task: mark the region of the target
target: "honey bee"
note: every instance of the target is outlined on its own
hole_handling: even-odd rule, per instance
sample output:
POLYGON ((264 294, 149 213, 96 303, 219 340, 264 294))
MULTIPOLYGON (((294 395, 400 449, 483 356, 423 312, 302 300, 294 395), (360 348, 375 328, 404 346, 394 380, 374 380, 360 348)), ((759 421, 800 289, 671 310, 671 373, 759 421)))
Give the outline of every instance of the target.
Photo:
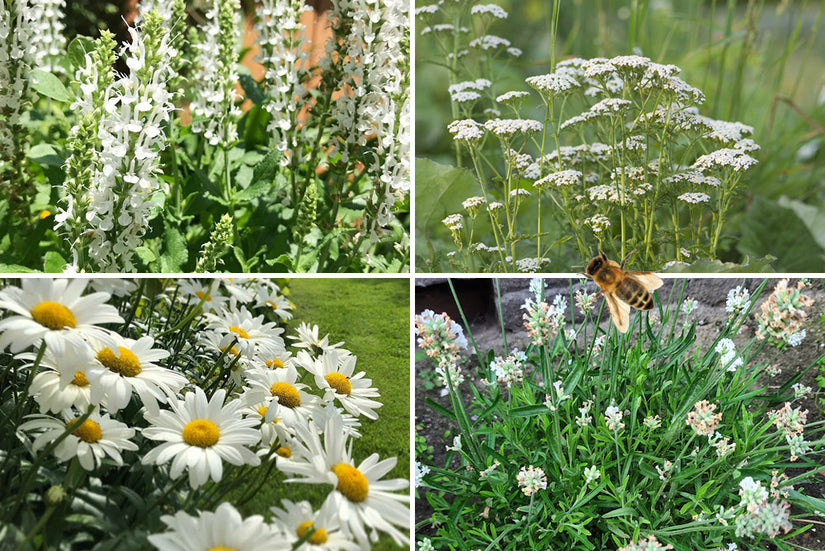
POLYGON ((611 318, 618 331, 623 333, 627 332, 629 325, 629 314, 631 306, 641 310, 650 310, 653 306, 653 299, 650 292, 660 287, 664 282, 652 272, 642 272, 623 270, 624 260, 622 264, 609 260, 601 250, 599 255, 590 260, 583 275, 594 281, 599 287, 606 300, 611 318))

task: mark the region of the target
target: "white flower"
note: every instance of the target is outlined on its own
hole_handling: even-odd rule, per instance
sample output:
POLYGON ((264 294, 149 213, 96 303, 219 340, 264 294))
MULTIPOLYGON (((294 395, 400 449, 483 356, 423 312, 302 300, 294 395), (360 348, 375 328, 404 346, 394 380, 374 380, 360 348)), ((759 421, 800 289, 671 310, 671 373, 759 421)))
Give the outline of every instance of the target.
POLYGON ((223 309, 227 301, 227 297, 221 294, 219 290, 220 286, 220 280, 216 279, 208 280, 183 279, 178 281, 177 288, 179 298, 190 305, 195 305, 200 304, 204 312, 217 312, 223 309))
POLYGON ((362 371, 355 373, 356 356, 338 350, 326 351, 319 357, 314 359, 304 351, 299 352, 296 363, 312 373, 317 387, 325 392, 324 400, 329 402, 337 399, 347 412, 357 417, 363 415, 369 419, 375 420, 379 415, 373 411, 383 405, 372 398, 380 397, 378 390, 372 387, 372 380, 365 377, 366 373, 362 371))
POLYGON ((343 341, 333 344, 329 344, 329 334, 325 335, 323 338, 319 338, 319 329, 317 325, 311 326, 305 322, 301 322, 297 330, 297 335, 291 335, 287 338, 297 341, 292 345, 299 348, 307 348, 313 355, 317 355, 325 351, 332 350, 343 346, 343 341))
POLYGON ((408 530, 410 514, 408 506, 410 495, 393 493, 408 488, 409 482, 403 479, 381 480, 397 463, 396 457, 379 461, 379 454, 372 454, 356 467, 348 450, 347 438, 343 436, 343 421, 340 416, 332 415, 327 418, 323 432, 324 440, 322 445, 319 432, 312 424, 296 427, 298 436, 292 460, 278 459, 278 470, 299 476, 286 481, 319 484, 331 484, 334 488, 326 498, 339 513, 344 533, 352 535, 363 546, 368 546, 368 540, 377 538, 376 529, 389 534, 398 545, 409 545, 409 538, 398 527, 408 530), (366 528, 372 528, 372 535, 368 537, 366 528))
POLYGON ((8 348, 15 353, 45 340, 47 347, 57 355, 61 355, 67 339, 78 342, 85 337, 93 337, 107 341, 109 332, 97 324, 124 322, 113 306, 104 303, 111 298, 107 293, 93 293, 82 296, 87 281, 82 279, 67 280, 63 279, 35 278, 22 280, 21 287, 9 286, 0 291, 0 308, 10 310, 16 314, 0 321, 0 351, 8 348))
MULTIPOLYGON (((90 384, 86 376, 88 369, 96 363, 92 350, 84 343, 68 343, 58 357, 53 351, 47 349, 41 359, 40 366, 41 371, 34 377, 29 392, 36 400, 42 413, 52 412, 57 413, 73 407, 80 411, 84 411, 92 404, 90 384)), ((22 359, 33 360, 37 356, 33 353, 24 353, 17 356, 22 359)))
POLYGON ((287 542, 284 542, 278 533, 265 523, 262 516, 256 515, 243 519, 236 509, 228 502, 223 502, 214 513, 199 511, 196 518, 181 510, 173 516, 165 515, 160 518, 169 529, 165 533, 149 535, 147 539, 158 551, 197 551, 227 549, 238 551, 271 551, 292 549, 287 542))
POLYGON ((192 131, 203 135, 211 145, 226 147, 238 139, 236 121, 240 116, 240 108, 236 104, 237 95, 235 85, 238 79, 237 73, 238 41, 237 31, 240 27, 240 7, 237 0, 213 0, 210 8, 205 14, 206 22, 204 26, 205 40, 194 46, 198 53, 194 61, 195 70, 192 79, 200 88, 194 96, 191 106, 193 119, 191 125, 192 131))
POLYGON ((522 491, 526 496, 530 496, 536 492, 547 488, 547 482, 545 474, 542 469, 530 465, 529 468, 522 466, 517 476, 517 481, 522 491))
POLYGON ((484 50, 497 49, 504 47, 509 47, 511 44, 509 40, 493 35, 483 35, 469 42, 469 46, 473 48, 479 48, 484 50))
POLYGON ((273 282, 266 280, 259 285, 255 293, 255 306, 259 308, 267 308, 273 312, 280 320, 288 320, 292 319, 292 306, 287 298, 281 294, 279 286, 273 282))
POLYGON ((598 468, 594 465, 584 469, 585 479, 585 485, 589 484, 599 478, 601 474, 598 468))
POLYGON ((542 130, 543 124, 539 121, 527 119, 490 119, 483 124, 486 129, 500 137, 510 137, 518 133, 526 134, 532 132, 538 132, 542 130))
POLYGON ((449 215, 442 220, 442 222, 446 227, 452 231, 458 231, 463 227, 462 222, 464 216, 459 213, 455 213, 449 215))
POLYGON ((483 125, 471 119, 460 120, 452 121, 448 126, 449 132, 453 135, 453 139, 457 141, 465 141, 469 142, 479 140, 484 136, 483 125))
POLYGON ((234 465, 246 464, 256 466, 260 464, 258 456, 245 447, 255 445, 261 438, 260 432, 254 428, 260 421, 253 418, 243 418, 241 414, 242 402, 234 400, 224 406, 225 390, 219 389, 209 401, 201 388, 196 386, 194 392, 188 392, 182 400, 174 398, 168 401, 173 411, 163 410, 157 415, 143 414, 151 426, 141 431, 146 438, 165 442, 151 450, 141 459, 144 464, 163 464, 172 461, 169 476, 174 479, 178 478, 184 469, 188 470, 190 486, 194 489, 204 484, 211 477, 216 483, 222 479, 222 459, 234 465))
POLYGON ((57 61, 59 57, 63 55, 66 50, 66 39, 62 34, 65 26, 62 20, 64 14, 65 0, 30 0, 30 14, 33 24, 31 28, 32 45, 35 49, 34 56, 34 67, 43 69, 55 73, 61 73, 65 70, 57 61))
POLYGON ((480 5, 476 5, 471 8, 471 14, 475 15, 478 14, 486 14, 492 17, 500 19, 505 19, 508 17, 508 13, 504 9, 499 6, 495 4, 482 4, 480 5))
POLYGON ((154 363, 169 356, 169 352, 162 349, 153 349, 154 339, 148 335, 136 340, 115 336, 115 345, 111 346, 93 341, 92 346, 97 361, 88 368, 86 375, 91 385, 91 397, 94 404, 104 402, 109 411, 114 412, 124 408, 129 404, 133 391, 137 393, 142 403, 152 415, 156 415, 159 410, 158 402, 166 403, 168 398, 174 398, 187 382, 186 377, 174 371, 159 366, 154 363))
POLYGON ((523 98, 530 95, 525 91, 509 91, 505 93, 496 97, 496 102, 501 103, 506 103, 515 100, 523 98))
POLYGON ((723 338, 716 344, 715 351, 721 355, 720 362, 722 366, 726 367, 728 371, 734 372, 744 363, 741 357, 737 356, 735 345, 731 339, 727 338, 723 338))
POLYGON ((80 464, 85 470, 90 471, 98 466, 107 455, 119 466, 123 464, 120 452, 124 450, 134 451, 138 449, 137 445, 130 441, 136 431, 124 424, 109 418, 108 414, 101 415, 96 410, 82 423, 78 425, 77 420, 81 417, 65 409, 62 415, 63 421, 47 415, 37 415, 27 416, 29 420, 20 425, 20 431, 43 431, 34 439, 32 448, 35 452, 53 442, 69 428, 73 428, 72 432, 54 449, 54 453, 59 461, 64 462, 77 457, 80 464))
POLYGON ((309 531, 314 530, 313 534, 296 550, 301 551, 360 551, 361 547, 356 542, 352 541, 343 534, 340 528, 340 519, 337 511, 331 508, 331 501, 326 501, 317 513, 313 511, 311 504, 307 500, 296 503, 284 498, 282 502, 283 509, 274 506, 269 508, 273 514, 273 524, 282 531, 289 548, 309 531))
POLYGON ((680 195, 677 198, 682 201, 691 204, 708 203, 711 197, 708 194, 700 192, 688 192, 680 195))
POLYGON ((559 187, 576 185, 580 183, 582 178, 582 173, 577 170, 569 169, 551 173, 535 182, 533 186, 543 189, 545 189, 552 185, 559 187))
POLYGON ((321 404, 320 398, 304 391, 309 386, 297 382, 298 376, 297 369, 291 365, 283 369, 257 370, 249 371, 247 381, 250 389, 249 400, 269 403, 273 401, 278 402, 279 408, 270 408, 265 417, 266 422, 272 421, 277 414, 286 427, 290 428, 307 420, 316 413, 321 404))
POLYGON ((88 207, 82 215, 87 224, 85 231, 89 238, 88 255, 99 271, 133 271, 135 267, 132 261, 135 249, 142 244, 142 238, 149 226, 150 213, 157 205, 155 195, 167 191, 168 185, 157 176, 160 172, 159 150, 165 148, 165 136, 161 129, 174 108, 172 95, 164 85, 174 74, 170 62, 177 53, 171 45, 169 36, 164 36, 155 51, 147 52, 145 37, 140 29, 128 27, 132 40, 124 46, 121 52, 130 70, 105 91, 103 116, 98 129, 100 144, 90 188, 86 193, 88 207))
POLYGON ((708 154, 700 156, 693 164, 693 168, 702 171, 711 170, 724 167, 730 167, 736 172, 745 171, 759 162, 739 149, 719 149, 708 154))
POLYGON ((266 322, 263 314, 255 317, 244 307, 237 311, 223 311, 219 314, 207 313, 203 315, 209 324, 209 330, 221 335, 220 348, 222 349, 237 341, 234 346, 245 356, 249 358, 255 355, 256 351, 263 347, 284 348, 284 341, 280 336, 284 330, 280 328, 273 322, 266 322))

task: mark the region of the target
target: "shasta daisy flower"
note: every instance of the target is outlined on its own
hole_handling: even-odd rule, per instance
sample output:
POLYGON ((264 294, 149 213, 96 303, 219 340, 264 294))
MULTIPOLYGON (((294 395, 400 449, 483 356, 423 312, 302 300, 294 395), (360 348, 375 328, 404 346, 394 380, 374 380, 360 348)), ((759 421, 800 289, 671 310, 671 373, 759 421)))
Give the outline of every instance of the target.
POLYGON ((224 502, 213 512, 200 511, 196 518, 181 510, 173 516, 167 515, 160 517, 169 530, 163 533, 150 535, 147 539, 158 551, 202 551, 206 550, 217 551, 221 550, 246 551, 268 551, 287 550, 291 547, 265 522, 262 516, 256 515, 244 519, 230 503, 224 502))
MULTIPOLYGON (((64 349, 63 353, 58 357, 50 350, 46 350, 40 362, 40 372, 34 377, 29 391, 40 406, 40 411, 44 413, 51 412, 58 413, 73 406, 84 412, 91 403, 91 387, 86 375, 89 368, 95 364, 95 360, 92 350, 84 343, 75 344, 70 342, 64 349)), ((35 360, 35 353, 25 353, 18 356, 22 359, 35 360)))
POLYGON ((374 410, 383 404, 370 398, 381 397, 376 388, 372 388, 372 380, 365 377, 366 373, 362 371, 354 375, 356 360, 356 356, 340 350, 331 350, 323 353, 320 357, 313 359, 304 351, 298 352, 297 363, 314 375, 316 386, 325 392, 324 400, 330 402, 337 399, 348 412, 357 417, 363 415, 372 420, 379 418, 374 410))
POLYGON ((256 370, 250 370, 248 374, 249 394, 249 400, 265 402, 277 401, 279 408, 272 408, 265 418, 268 423, 275 418, 276 411, 286 426, 291 427, 309 418, 320 407, 320 398, 306 392, 307 385, 297 382, 298 376, 297 370, 293 365, 284 369, 256 370))
POLYGON ((108 455, 118 466, 123 464, 120 452, 124 450, 134 451, 138 449, 137 445, 130 441, 136 431, 124 424, 110 418, 108 414, 101 415, 94 411, 86 420, 78 425, 77 421, 80 417, 66 410, 62 413, 63 420, 47 415, 32 415, 19 428, 23 431, 42 431, 34 440, 32 448, 35 452, 53 442, 69 428, 74 429, 53 451, 59 461, 64 462, 77 457, 80 464, 85 470, 90 471, 100 464, 102 459, 108 455))
POLYGON ((149 412, 155 415, 159 412, 158 401, 166 403, 168 398, 175 398, 177 393, 188 383, 186 377, 169 369, 161 367, 153 363, 169 356, 169 351, 153 348, 154 338, 146 336, 136 340, 115 336, 115 346, 92 342, 96 362, 87 370, 87 377, 92 385, 92 399, 94 403, 99 403, 105 399, 106 408, 115 412, 126 407, 130 401, 133 391, 137 393, 149 412))
POLYGON ((305 501, 295 503, 287 499, 282 499, 283 509, 274 506, 269 508, 274 515, 273 522, 275 527, 280 528, 285 535, 288 543, 292 546, 309 531, 314 530, 312 534, 302 545, 298 547, 298 551, 358 551, 362 548, 355 542, 346 537, 340 530, 340 520, 338 514, 330 506, 330 502, 325 502, 318 512, 314 512, 309 502, 305 501))
POLYGON ((409 494, 392 493, 409 487, 409 481, 403 479, 381 480, 395 465, 398 459, 392 458, 379 461, 379 454, 373 454, 356 467, 351 457, 347 439, 343 432, 343 421, 340 416, 329 415, 323 432, 324 440, 322 445, 319 431, 313 424, 297 425, 292 459, 278 459, 278 470, 298 476, 286 481, 319 484, 332 484, 334 488, 327 498, 333 508, 339 512, 343 533, 352 535, 363 546, 368 546, 368 541, 377 539, 376 529, 389 534, 398 545, 409 545, 409 538, 399 528, 408 529, 410 510, 403 504, 410 501, 409 494))
POLYGON ((297 335, 288 337, 296 342, 292 345, 299 348, 305 348, 309 350, 312 355, 317 355, 325 351, 335 349, 344 345, 343 341, 330 345, 329 342, 329 334, 325 335, 323 338, 319 339, 319 329, 317 325, 311 326, 305 322, 301 322, 297 330, 297 335))
POLYGON ((124 321, 113 306, 105 304, 111 297, 106 293, 93 293, 83 296, 87 281, 80 279, 75 280, 39 278, 22 280, 21 288, 10 286, 0 290, 0 308, 10 310, 16 314, 0 321, 0 351, 9 347, 14 354, 38 343, 43 339, 56 355, 62 355, 66 339, 78 341, 85 337, 94 337, 105 341, 109 340, 109 332, 97 325, 107 323, 120 323, 124 321))
POLYGON ((220 281, 216 279, 202 281, 194 280, 181 280, 178 284, 178 291, 182 300, 186 301, 190 305, 195 305, 200 304, 203 312, 218 312, 223 309, 227 302, 227 298, 219 292, 220 285, 220 281))
POLYGON ((221 348, 228 346, 237 340, 234 346, 246 357, 252 357, 260 346, 284 347, 284 343, 280 335, 284 331, 273 322, 265 322, 263 315, 255 317, 244 307, 237 311, 224 311, 219 314, 206 314, 205 316, 209 323, 209 328, 222 336, 220 343, 221 348))
POLYGON ((261 434, 255 427, 259 423, 258 419, 243 418, 241 410, 243 404, 237 399, 223 406, 226 390, 220 389, 208 400, 202 389, 196 386, 194 392, 188 392, 182 400, 173 398, 168 401, 173 411, 163 410, 156 415, 144 414, 151 426, 141 431, 146 438, 165 442, 149 451, 142 459, 143 464, 163 464, 171 461, 170 476, 174 479, 178 478, 184 469, 188 470, 190 486, 194 489, 205 483, 211 477, 216 483, 222 478, 222 459, 234 465, 248 464, 255 466, 260 464, 260 458, 246 447, 256 444, 260 440, 261 434))

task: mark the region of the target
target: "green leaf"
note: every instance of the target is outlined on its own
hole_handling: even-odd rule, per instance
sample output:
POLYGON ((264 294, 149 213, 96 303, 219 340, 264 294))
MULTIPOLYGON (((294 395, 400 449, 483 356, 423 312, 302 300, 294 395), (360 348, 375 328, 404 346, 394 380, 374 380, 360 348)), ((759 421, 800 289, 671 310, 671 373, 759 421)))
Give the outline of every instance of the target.
POLYGON ((86 63, 85 58, 85 54, 92 52, 95 48, 95 43, 92 38, 78 35, 70 43, 67 50, 67 57, 72 66, 77 69, 80 68, 85 67, 86 63))
POLYGON ((149 248, 145 246, 139 246, 134 249, 135 254, 139 257, 144 264, 148 265, 153 262, 157 260, 156 254, 149 248))
POLYGON ((241 267, 242 272, 249 272, 248 264, 244 255, 243 251, 240 247, 236 246, 233 249, 233 253, 235 257, 238 261, 241 267))
POLYGON ((690 263, 675 262, 660 272, 665 273, 775 273, 772 264, 777 258, 769 255, 762 258, 754 258, 746 257, 743 264, 730 263, 717 260, 700 259, 690 263))
POLYGON ((746 212, 741 223, 742 237, 736 245, 741 253, 753 255, 772 255, 778 258, 776 264, 778 270, 784 272, 825 272, 825 252, 812 235, 810 230, 793 209, 787 208, 756 195, 750 207, 746 212))
POLYGON ((41 165, 56 166, 62 166, 66 159, 60 155, 53 145, 44 143, 39 143, 31 148, 27 153, 27 157, 41 165))
POLYGON ((247 188, 237 193, 235 197, 238 202, 247 202, 266 194, 271 187, 271 181, 256 181, 247 188))
POLYGON ((239 81, 246 95, 246 97, 256 104, 261 104, 265 101, 265 96, 262 90, 256 81, 252 78, 251 74, 241 73, 239 76, 239 81))
POLYGON ((164 249, 160 257, 160 270, 165 273, 172 272, 182 272, 184 263, 188 260, 187 242, 184 236, 178 228, 167 223, 164 226, 163 244, 164 249))
POLYGON ((32 88, 42 95, 57 101, 65 102, 69 101, 71 97, 62 82, 52 73, 38 69, 30 72, 32 88))
POLYGON ((62 273, 65 269, 67 262, 60 254, 54 251, 49 251, 44 256, 44 272, 49 273, 62 273))
POLYGON ((0 263, 0 273, 41 273, 39 270, 35 270, 24 266, 12 264, 8 264, 0 263))
POLYGON ((274 266, 278 264, 282 265, 286 267, 287 271, 293 271, 293 261, 291 257, 286 254, 282 254, 276 258, 272 260, 267 260, 266 264, 270 266, 274 266))
POLYGON ((811 235, 821 249, 825 250, 825 209, 815 206, 806 204, 798 200, 790 199, 784 196, 778 199, 778 204, 783 207, 791 209, 808 229, 811 235))
POLYGON ((259 181, 264 181, 271 182, 278 171, 279 167, 279 162, 282 155, 281 151, 273 148, 266 155, 257 165, 255 165, 252 179, 253 185, 259 181))
MULTIPOLYGON (((433 257, 436 250, 447 249, 452 242, 449 231, 440 221, 451 213, 464 212, 461 202, 469 197, 480 194, 480 189, 470 170, 440 164, 428 159, 416 159, 415 172, 416 215, 415 220, 415 254, 424 259, 433 257)), ((490 233, 481 226, 488 227, 481 215, 475 221, 478 235, 490 233)))

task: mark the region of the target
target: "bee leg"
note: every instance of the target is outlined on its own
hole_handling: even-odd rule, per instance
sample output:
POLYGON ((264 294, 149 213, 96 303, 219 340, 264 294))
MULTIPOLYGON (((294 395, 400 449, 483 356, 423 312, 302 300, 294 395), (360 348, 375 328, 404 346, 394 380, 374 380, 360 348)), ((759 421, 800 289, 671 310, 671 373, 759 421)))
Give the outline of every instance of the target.
POLYGON ((623 269, 626 262, 636 251, 635 249, 626 254, 622 261, 620 265, 621 269, 622 267, 623 269))

